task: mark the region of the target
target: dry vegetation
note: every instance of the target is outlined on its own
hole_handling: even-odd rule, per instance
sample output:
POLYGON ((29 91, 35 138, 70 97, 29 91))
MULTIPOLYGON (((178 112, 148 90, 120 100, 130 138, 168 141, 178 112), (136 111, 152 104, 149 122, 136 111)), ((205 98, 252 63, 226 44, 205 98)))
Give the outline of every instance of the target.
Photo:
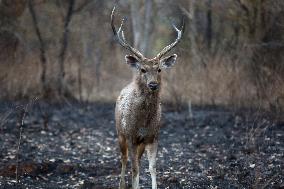
MULTIPOLYGON (((284 20, 283 1, 277 0, 272 2, 265 0, 247 1, 243 0, 217 1, 193 1, 180 0, 166 2, 154 1, 155 13, 151 21, 153 25, 148 48, 153 49, 148 54, 153 55, 174 36, 174 32, 170 28, 168 20, 173 18, 177 23, 182 14, 187 18, 187 31, 182 43, 177 50, 179 55, 178 64, 175 69, 165 75, 164 93, 163 97, 168 101, 178 106, 189 101, 194 104, 205 105, 221 105, 239 107, 261 107, 269 110, 282 112, 284 99, 283 82, 283 24, 284 20)), ((65 75, 63 77, 63 95, 86 101, 113 101, 122 87, 131 78, 131 71, 123 62, 125 52, 121 52, 113 40, 109 24, 109 16, 113 3, 109 1, 87 0, 75 1, 71 10, 71 17, 67 18, 72 1, 22 1, 18 5, 26 5, 26 8, 9 5, 8 1, 3 1, 1 8, 15 10, 8 13, 3 13, 0 27, 1 49, 1 63, 0 67, 1 97, 11 99, 24 98, 31 98, 37 96, 53 97, 61 94, 58 84, 60 80, 60 66, 63 61, 65 75), (42 56, 45 56, 45 81, 41 81, 43 68, 42 56), (32 13, 29 3, 31 3, 37 21, 33 20, 32 13), (65 47, 63 41, 67 30, 67 43, 65 47), (36 30, 36 24, 41 37, 41 42, 36 30), (66 49, 63 58, 61 57, 63 48, 66 49)), ((132 27, 130 7, 126 1, 120 1, 119 6, 122 18, 125 14, 129 18, 126 24, 128 36, 136 29, 132 27)), ((145 7, 141 3, 139 14, 143 13, 145 7)))

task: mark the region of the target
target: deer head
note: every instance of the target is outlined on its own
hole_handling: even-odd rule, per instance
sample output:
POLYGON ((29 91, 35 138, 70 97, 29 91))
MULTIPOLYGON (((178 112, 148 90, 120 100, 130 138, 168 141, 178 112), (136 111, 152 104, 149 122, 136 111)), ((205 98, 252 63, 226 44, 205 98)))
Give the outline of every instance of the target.
POLYGON ((170 68, 176 63, 177 55, 175 54, 169 56, 164 58, 162 57, 165 55, 179 43, 181 39, 182 35, 184 31, 184 19, 180 31, 173 23, 173 27, 177 33, 177 37, 175 41, 169 45, 162 49, 163 50, 154 57, 150 59, 145 57, 142 53, 127 43, 124 33, 122 28, 124 23, 124 19, 123 18, 120 26, 117 31, 114 25, 114 17, 115 7, 114 7, 111 14, 111 25, 115 38, 120 45, 132 53, 131 55, 126 55, 125 58, 127 64, 131 67, 136 69, 136 77, 140 82, 142 84, 147 87, 152 91, 156 91, 159 87, 161 82, 161 73, 162 69, 170 68))

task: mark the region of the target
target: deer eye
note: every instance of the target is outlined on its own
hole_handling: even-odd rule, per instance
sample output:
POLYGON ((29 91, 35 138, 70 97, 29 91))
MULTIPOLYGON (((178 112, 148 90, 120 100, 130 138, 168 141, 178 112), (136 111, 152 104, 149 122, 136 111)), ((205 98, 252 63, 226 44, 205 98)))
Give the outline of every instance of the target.
POLYGON ((142 68, 141 71, 142 73, 146 73, 146 70, 142 68))
POLYGON ((161 69, 158 69, 159 74, 161 71, 161 69))

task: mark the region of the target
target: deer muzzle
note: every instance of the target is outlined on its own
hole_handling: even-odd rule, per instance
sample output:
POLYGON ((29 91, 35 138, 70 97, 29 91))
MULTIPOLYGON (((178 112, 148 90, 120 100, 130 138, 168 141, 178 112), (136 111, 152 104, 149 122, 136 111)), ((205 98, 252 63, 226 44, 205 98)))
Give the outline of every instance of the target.
POLYGON ((153 91, 158 89, 159 88, 159 84, 156 82, 150 82, 148 85, 149 88, 153 91))

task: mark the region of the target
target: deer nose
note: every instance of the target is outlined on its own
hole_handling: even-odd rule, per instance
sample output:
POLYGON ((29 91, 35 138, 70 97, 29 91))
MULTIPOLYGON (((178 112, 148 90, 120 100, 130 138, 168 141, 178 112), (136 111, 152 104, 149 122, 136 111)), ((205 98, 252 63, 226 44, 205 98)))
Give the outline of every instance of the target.
POLYGON ((155 90, 159 88, 159 84, 155 82, 150 82, 148 85, 148 86, 151 90, 155 90))

